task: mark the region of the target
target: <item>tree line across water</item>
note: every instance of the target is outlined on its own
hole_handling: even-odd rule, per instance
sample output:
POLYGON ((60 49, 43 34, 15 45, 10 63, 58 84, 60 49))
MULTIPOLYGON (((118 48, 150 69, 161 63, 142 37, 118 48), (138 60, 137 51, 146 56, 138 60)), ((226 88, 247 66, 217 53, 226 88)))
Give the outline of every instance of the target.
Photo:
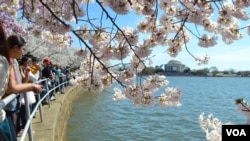
POLYGON ((244 77, 250 77, 250 71, 247 70, 243 71, 237 71, 233 69, 225 70, 221 71, 219 70, 215 67, 208 68, 198 69, 191 69, 188 67, 185 68, 183 72, 179 72, 175 71, 169 72, 164 71, 164 69, 163 68, 159 66, 154 66, 156 67, 148 67, 144 68, 141 74, 146 75, 154 74, 158 73, 168 75, 173 75, 196 76, 211 76, 218 77, 227 76, 244 77))

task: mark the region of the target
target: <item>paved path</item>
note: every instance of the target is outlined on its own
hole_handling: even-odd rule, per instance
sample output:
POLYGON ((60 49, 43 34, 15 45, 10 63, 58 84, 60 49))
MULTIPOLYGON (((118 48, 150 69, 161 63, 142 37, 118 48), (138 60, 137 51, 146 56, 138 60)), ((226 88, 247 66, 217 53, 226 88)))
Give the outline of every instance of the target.
MULTIPOLYGON (((57 93, 56 96, 56 100, 51 102, 50 106, 46 105, 42 106, 43 112, 43 122, 41 122, 39 111, 36 114, 36 118, 33 118, 32 123, 32 128, 35 133, 33 133, 33 137, 34 141, 64 141, 65 139, 67 127, 67 123, 71 113, 71 109, 74 101, 79 95, 81 91, 80 89, 74 86, 70 86, 65 89, 65 93, 61 94, 57 93)), ((28 134, 25 139, 25 141, 29 141, 29 139, 28 134)), ((20 139, 19 137, 18 140, 20 139)))

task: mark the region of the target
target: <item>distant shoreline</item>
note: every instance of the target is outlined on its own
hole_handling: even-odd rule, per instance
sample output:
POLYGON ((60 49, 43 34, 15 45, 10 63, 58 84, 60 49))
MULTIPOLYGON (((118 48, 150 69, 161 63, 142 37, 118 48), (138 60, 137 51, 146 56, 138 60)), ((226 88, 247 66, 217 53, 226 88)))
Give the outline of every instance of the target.
MULTIPOLYGON (((214 76, 212 75, 194 75, 189 73, 175 72, 162 72, 160 73, 154 73, 156 74, 168 76, 186 76, 195 77, 193 76, 200 77, 250 77, 250 76, 244 76, 233 74, 229 74, 231 75, 227 74, 218 74, 214 76)), ((151 74, 141 74, 144 75, 153 75, 151 74)))

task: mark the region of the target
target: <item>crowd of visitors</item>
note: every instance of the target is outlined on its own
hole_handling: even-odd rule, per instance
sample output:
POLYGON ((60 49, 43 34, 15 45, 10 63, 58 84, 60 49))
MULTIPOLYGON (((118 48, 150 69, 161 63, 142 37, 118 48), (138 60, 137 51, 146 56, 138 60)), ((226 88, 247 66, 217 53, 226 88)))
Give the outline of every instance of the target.
MULTIPOLYGON (((49 58, 45 58, 41 60, 31 53, 30 52, 26 53, 25 48, 26 41, 20 36, 16 35, 11 35, 8 37, 6 37, 3 29, 0 22, 0 83, 0 100, 4 98, 13 93, 17 95, 16 98, 9 103, 4 107, 4 110, 0 111, 0 141, 17 141, 17 137, 22 135, 23 130, 25 125, 27 121, 26 110, 25 105, 28 104, 30 108, 30 112, 32 112, 38 100, 38 96, 43 97, 47 92, 46 86, 48 86, 50 91, 54 87, 65 81, 64 78, 68 81, 70 76, 69 68, 54 64, 52 62, 49 58), (35 83, 45 78, 48 79, 47 84, 43 80, 43 82, 39 84, 35 83), (27 102, 25 99, 26 96, 27 102)), ((55 93, 60 92, 62 93, 61 88, 57 88, 55 91, 51 91, 49 95, 49 99, 44 99, 43 104, 44 105, 48 104, 48 100, 56 100, 56 96, 55 93)))

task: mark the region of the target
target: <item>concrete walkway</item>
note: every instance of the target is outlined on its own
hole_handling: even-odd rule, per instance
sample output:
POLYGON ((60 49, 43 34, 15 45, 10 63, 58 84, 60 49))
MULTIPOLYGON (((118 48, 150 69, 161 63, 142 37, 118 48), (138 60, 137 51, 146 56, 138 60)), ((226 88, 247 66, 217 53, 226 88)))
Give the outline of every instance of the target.
MULTIPOLYGON (((32 123, 32 128, 35 133, 33 133, 33 137, 34 141, 65 141, 67 127, 67 123, 71 113, 72 105, 73 105, 75 100, 79 97, 81 93, 81 89, 75 86, 70 86, 66 88, 65 89, 65 93, 63 94, 57 93, 56 95, 56 99, 55 101, 51 101, 50 105, 51 106, 47 105, 42 106, 43 112, 43 122, 41 122, 40 115, 38 111, 35 118, 33 118, 32 123)), ((29 141, 29 139, 28 134, 25 139, 25 141, 29 141)))

